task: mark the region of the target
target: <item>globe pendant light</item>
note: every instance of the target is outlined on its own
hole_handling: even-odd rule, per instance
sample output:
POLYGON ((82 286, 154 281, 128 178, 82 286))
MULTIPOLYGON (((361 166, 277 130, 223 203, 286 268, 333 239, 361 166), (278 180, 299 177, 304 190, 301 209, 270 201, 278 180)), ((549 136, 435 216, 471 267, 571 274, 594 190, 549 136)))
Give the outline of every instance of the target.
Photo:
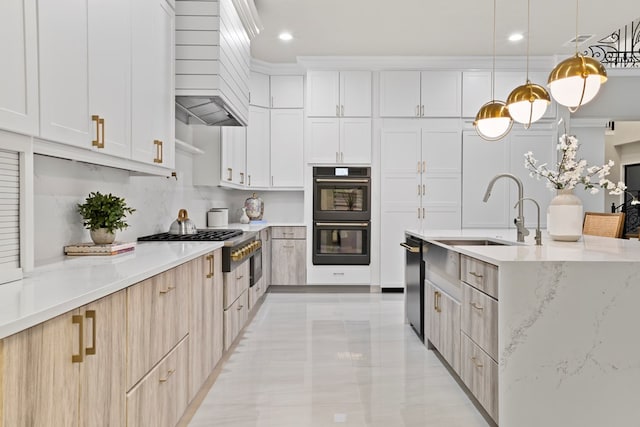
POLYGON ((507 135, 513 125, 513 121, 504 102, 495 100, 495 73, 496 51, 496 0, 493 0, 493 7, 494 18, 493 23, 493 57, 492 80, 491 92, 492 100, 486 103, 481 107, 476 115, 473 125, 478 135, 485 140, 492 141, 498 140, 507 135))
POLYGON ((607 81, 607 74, 603 65, 598 61, 590 57, 585 57, 578 53, 578 0, 576 0, 576 52, 574 56, 559 63, 551 72, 548 79, 548 84, 551 94, 556 101, 560 104, 567 107, 572 113, 576 111, 583 105, 589 102, 596 96, 600 89, 601 85, 607 81))
POLYGON ((526 83, 514 89, 509 95, 506 102, 509 113, 514 121, 524 124, 525 129, 529 129, 532 123, 540 119, 544 114, 550 102, 550 97, 548 92, 541 86, 530 82, 529 77, 529 67, 530 29, 530 0, 527 0, 527 45, 526 68, 526 83))

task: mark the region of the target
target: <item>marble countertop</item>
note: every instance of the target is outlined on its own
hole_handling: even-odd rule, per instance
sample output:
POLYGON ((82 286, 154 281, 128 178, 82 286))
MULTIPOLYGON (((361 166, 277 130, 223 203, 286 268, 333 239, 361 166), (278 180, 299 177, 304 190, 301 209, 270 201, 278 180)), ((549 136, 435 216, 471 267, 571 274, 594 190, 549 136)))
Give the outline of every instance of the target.
POLYGON ((509 245, 470 246, 464 245, 453 246, 458 252, 498 265, 510 262, 572 261, 577 262, 635 262, 640 261, 640 240, 630 240, 584 235, 576 242, 565 242, 553 241, 545 231, 542 237, 542 246, 536 246, 534 238, 535 230, 530 230, 531 234, 525 238, 525 243, 516 243, 516 229, 456 229, 452 230, 407 230, 408 233, 424 240, 488 238, 494 240, 509 243, 509 245))
POLYGON ((62 261, 39 267, 22 280, 0 285, 0 339, 8 336, 115 292, 219 248, 223 247, 223 242, 140 242, 133 252, 108 257, 66 257, 62 261))

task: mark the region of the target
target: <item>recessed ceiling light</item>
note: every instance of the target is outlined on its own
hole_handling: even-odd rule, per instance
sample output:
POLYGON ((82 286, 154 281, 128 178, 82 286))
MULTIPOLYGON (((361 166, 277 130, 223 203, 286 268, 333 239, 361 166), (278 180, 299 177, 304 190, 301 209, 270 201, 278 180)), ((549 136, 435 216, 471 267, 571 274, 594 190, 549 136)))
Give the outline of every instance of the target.
POLYGON ((522 33, 512 33, 508 38, 508 40, 512 42, 516 42, 522 40, 524 37, 522 33))
POLYGON ((285 41, 289 41, 293 39, 293 37, 290 33, 286 32, 283 32, 279 34, 278 38, 281 40, 285 41))

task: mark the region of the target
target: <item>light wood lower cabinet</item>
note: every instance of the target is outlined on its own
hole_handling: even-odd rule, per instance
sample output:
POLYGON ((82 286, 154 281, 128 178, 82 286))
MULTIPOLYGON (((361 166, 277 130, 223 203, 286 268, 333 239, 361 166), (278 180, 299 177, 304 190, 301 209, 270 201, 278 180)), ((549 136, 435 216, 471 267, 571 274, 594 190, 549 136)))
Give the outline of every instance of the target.
POLYGON ((124 374, 126 301, 124 290, 6 338, 0 342, 0 426, 6 427, 23 426, 125 426, 125 378, 124 374))
POLYGON ((463 290, 462 327, 462 331, 468 336, 480 347, 496 361, 498 358, 498 302, 494 299, 466 284, 463 284, 462 292, 463 290))
POLYGON ((306 285, 306 227, 272 227, 271 254, 271 285, 306 285))
POLYGON ((250 280, 250 263, 248 258, 247 260, 230 272, 224 273, 224 308, 226 309, 235 302, 238 297, 246 290, 249 288, 250 280))
POLYGON ((189 402, 189 392, 188 388, 189 376, 189 337, 186 337, 170 352, 131 390, 127 394, 127 427, 144 427, 148 426, 161 427, 174 427, 181 417, 189 402))
POLYGON ((461 280, 489 295, 498 300, 498 267, 492 264, 463 255, 461 255, 461 280))
POLYGON ((496 362, 470 339, 464 332, 462 335, 462 359, 460 376, 465 384, 496 423, 498 423, 498 366, 496 362))
POLYGON ((460 303, 456 301, 437 287, 431 284, 427 284, 425 291, 426 293, 425 298, 426 302, 425 307, 425 325, 428 325, 425 332, 429 340, 432 344, 440 353, 443 357, 453 368, 456 373, 460 374, 460 303))
POLYGON ((271 228, 266 228, 260 232, 260 238, 262 241, 262 277, 264 281, 264 285, 263 294, 271 284, 271 238, 272 232, 271 228))
POLYGON ((188 264, 184 264, 175 268, 154 276, 127 289, 127 390, 132 387, 188 333, 188 298, 190 274, 188 264))
POLYGON ((224 346, 226 352, 229 348, 244 326, 247 320, 249 303, 248 298, 249 291, 245 290, 230 307, 225 310, 224 315, 224 346))
POLYGON ((223 351, 223 276, 221 264, 221 249, 189 262, 187 267, 191 273, 189 323, 190 389, 189 400, 193 399, 220 359, 223 351))

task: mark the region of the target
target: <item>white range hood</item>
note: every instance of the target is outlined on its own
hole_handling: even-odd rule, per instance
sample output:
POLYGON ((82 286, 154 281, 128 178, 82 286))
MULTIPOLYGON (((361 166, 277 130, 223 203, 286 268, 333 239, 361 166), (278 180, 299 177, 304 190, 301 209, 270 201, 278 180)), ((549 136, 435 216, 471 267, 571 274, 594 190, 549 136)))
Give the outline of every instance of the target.
POLYGON ((257 35, 261 27, 253 0, 185 1, 177 0, 176 5, 176 117, 183 122, 222 126, 246 126, 248 122, 250 46, 250 39, 257 35))

